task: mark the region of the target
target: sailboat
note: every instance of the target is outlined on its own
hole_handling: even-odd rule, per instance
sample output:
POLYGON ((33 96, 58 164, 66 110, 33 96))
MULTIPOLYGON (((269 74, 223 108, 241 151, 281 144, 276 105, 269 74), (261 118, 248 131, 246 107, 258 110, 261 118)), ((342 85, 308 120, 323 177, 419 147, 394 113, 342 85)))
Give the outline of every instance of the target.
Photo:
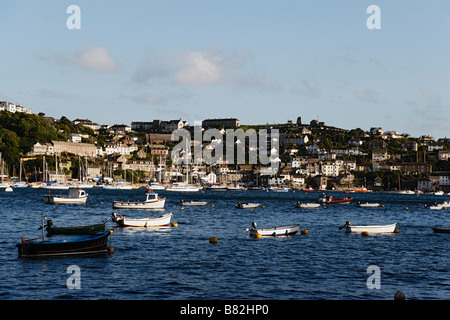
POLYGON ((4 183, 3 178, 7 176, 4 175, 4 162, 2 158, 2 153, 0 152, 1 169, 1 173, 0 188, 9 189, 6 191, 13 191, 8 183, 4 183))
POLYGON ((20 160, 20 168, 19 180, 14 182, 17 182, 10 186, 16 188, 24 188, 28 187, 28 184, 22 181, 21 182, 22 175, 23 161, 21 157, 20 160))

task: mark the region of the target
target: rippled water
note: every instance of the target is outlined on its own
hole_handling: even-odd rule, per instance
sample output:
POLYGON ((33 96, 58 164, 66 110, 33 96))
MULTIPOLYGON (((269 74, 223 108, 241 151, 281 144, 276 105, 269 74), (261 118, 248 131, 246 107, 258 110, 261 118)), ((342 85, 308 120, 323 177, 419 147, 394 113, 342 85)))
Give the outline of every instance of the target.
MULTIPOLYGON (((89 224, 101 222, 112 214, 112 200, 139 200, 145 198, 143 190, 112 190, 88 189, 89 197, 87 205, 47 205, 41 199, 48 191, 23 188, 10 193, 0 191, 1 204, 0 213, 2 225, 0 233, 0 300, 28 299, 84 299, 223 300, 270 299, 274 300, 335 299, 392 299, 396 291, 403 291, 408 299, 450 299, 449 254, 450 234, 434 234, 431 226, 450 227, 450 210, 428 210, 423 205, 450 198, 446 196, 422 195, 398 195, 375 193, 353 193, 354 201, 378 202, 385 206, 377 208, 356 208, 354 204, 332 205, 317 209, 294 209, 296 201, 315 201, 319 194, 315 192, 273 193, 262 191, 206 191, 202 193, 159 193, 167 197, 166 211, 171 211, 178 226, 164 229, 116 229, 111 238, 114 254, 91 257, 70 257, 46 259, 19 259, 16 245, 21 237, 32 238, 40 236, 41 211, 57 226, 89 224), (278 238, 252 239, 244 231, 254 220, 261 228, 300 223, 302 229, 307 229, 309 234, 278 238), (365 236, 348 234, 337 228, 349 220, 354 224, 385 224, 398 222, 399 234, 365 236), (70 275, 66 270, 71 264, 80 267, 81 289, 68 290, 67 281, 70 275), (380 289, 369 289, 366 282, 373 273, 367 273, 367 268, 373 264, 380 268, 380 289), (182 198, 186 200, 208 200, 208 206, 180 208, 176 203, 182 198), (266 207, 253 210, 241 210, 233 208, 238 201, 257 202, 266 207), (218 244, 210 244, 208 239, 213 236, 218 238, 218 244)), ((156 216, 162 212, 149 211, 115 210, 119 213, 132 217, 156 216)), ((343 193, 333 192, 335 198, 349 196, 343 193)), ((113 222, 108 222, 107 226, 113 227, 113 222)))

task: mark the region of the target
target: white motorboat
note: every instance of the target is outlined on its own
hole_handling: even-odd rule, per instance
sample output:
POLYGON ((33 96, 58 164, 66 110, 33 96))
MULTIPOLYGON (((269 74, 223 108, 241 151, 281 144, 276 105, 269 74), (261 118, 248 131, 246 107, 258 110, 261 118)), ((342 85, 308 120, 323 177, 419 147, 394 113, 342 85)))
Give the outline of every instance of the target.
POLYGON ((153 218, 127 218, 123 216, 117 217, 114 212, 112 215, 112 221, 116 222, 117 226, 122 227, 161 227, 170 226, 170 222, 173 214, 171 213, 166 213, 160 216, 153 218))
POLYGON ((209 191, 227 191, 228 189, 229 188, 225 185, 215 184, 207 186, 204 188, 209 191))
POLYGON ((450 201, 444 201, 440 203, 434 202, 433 205, 425 205, 426 208, 434 210, 437 210, 450 208, 450 201))
POLYGON ((393 233, 395 232, 397 223, 390 224, 386 225, 368 225, 362 226, 364 225, 355 226, 351 225, 350 221, 346 221, 345 225, 341 227, 338 228, 340 229, 345 228, 347 232, 356 233, 368 232, 370 234, 389 233, 393 233))
POLYGON ((238 205, 237 203, 236 208, 241 209, 254 209, 258 207, 259 207, 260 204, 256 203, 250 203, 238 202, 238 205))
POLYGON ((302 203, 298 201, 296 204, 296 208, 317 208, 321 206, 321 204, 317 203, 302 203))
POLYGON ((84 190, 77 188, 70 188, 67 196, 56 196, 50 195, 50 194, 43 197, 43 201, 46 203, 51 204, 85 204, 87 200, 88 195, 84 190))
POLYGON ((290 190, 289 188, 285 187, 270 187, 266 190, 269 192, 289 192, 290 190))
POLYGON ((197 192, 201 190, 203 188, 199 186, 189 185, 185 183, 175 183, 165 189, 167 190, 165 191, 176 192, 197 192))
POLYGON ((370 208, 379 207, 380 204, 378 203, 370 203, 366 202, 366 203, 357 202, 356 207, 363 207, 370 208))
POLYGON ((297 232, 300 226, 300 224, 292 225, 281 226, 269 228, 257 228, 256 222, 252 222, 252 227, 250 228, 245 229, 245 232, 250 232, 250 236, 255 237, 257 237, 257 233, 258 234, 262 236, 284 236, 295 235, 297 232))
POLYGON ((204 206, 208 203, 205 201, 187 201, 181 200, 179 204, 179 205, 184 206, 204 206))
POLYGON ((165 190, 166 188, 165 186, 159 183, 153 183, 147 186, 149 187, 146 188, 153 190, 165 190))
POLYGON ((166 198, 159 198, 157 193, 146 192, 146 200, 144 201, 113 201, 113 208, 116 209, 163 209, 164 207, 166 198))

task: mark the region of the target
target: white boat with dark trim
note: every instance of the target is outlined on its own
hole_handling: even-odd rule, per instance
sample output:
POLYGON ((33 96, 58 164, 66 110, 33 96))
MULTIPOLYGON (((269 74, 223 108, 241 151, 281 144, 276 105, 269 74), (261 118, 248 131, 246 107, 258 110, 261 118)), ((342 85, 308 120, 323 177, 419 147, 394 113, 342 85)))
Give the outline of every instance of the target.
POLYGON ((79 188, 70 188, 67 196, 56 196, 50 195, 50 194, 43 197, 43 201, 46 203, 53 204, 85 204, 87 200, 88 194, 83 190, 79 188))
POLYGON ((389 233, 393 233, 395 232, 397 223, 390 224, 386 225, 357 225, 353 226, 350 221, 346 221, 345 225, 338 228, 341 229, 345 228, 347 232, 354 233, 358 233, 367 232, 370 234, 389 233))
POLYGON ((237 203, 236 208, 241 209, 256 209, 261 204, 255 203, 250 203, 238 202, 238 205, 237 203))
POLYGON ((127 218, 124 216, 119 216, 118 218, 115 212, 112 215, 112 222, 116 222, 117 226, 122 227, 163 227, 170 226, 170 222, 173 214, 171 213, 166 213, 160 216, 153 218, 127 218))
POLYGON ((360 207, 371 208, 378 207, 381 205, 378 203, 372 203, 364 202, 366 203, 357 202, 356 207, 360 207))
POLYGON ((208 203, 205 201, 188 201, 180 200, 179 205, 182 206, 204 206, 208 203))
POLYGON ((297 200, 296 206, 295 204, 296 208, 317 208, 321 206, 321 204, 317 203, 302 203, 298 201, 297 200))
POLYGON ((257 237, 257 233, 258 234, 262 236, 284 236, 295 235, 297 232, 300 226, 300 224, 292 225, 288 225, 269 228, 257 228, 257 224, 254 222, 252 222, 252 226, 249 228, 245 229, 245 232, 250 232, 250 236, 255 237, 257 237))
POLYGON ((189 185, 185 183, 175 183, 165 189, 167 190, 165 191, 176 192, 197 192, 201 190, 203 188, 199 186, 189 185))
POLYGON ((150 190, 146 190, 146 200, 142 201, 116 201, 118 200, 113 201, 113 208, 116 209, 163 209, 164 207, 166 198, 160 198, 157 193, 153 193, 152 194, 150 190))

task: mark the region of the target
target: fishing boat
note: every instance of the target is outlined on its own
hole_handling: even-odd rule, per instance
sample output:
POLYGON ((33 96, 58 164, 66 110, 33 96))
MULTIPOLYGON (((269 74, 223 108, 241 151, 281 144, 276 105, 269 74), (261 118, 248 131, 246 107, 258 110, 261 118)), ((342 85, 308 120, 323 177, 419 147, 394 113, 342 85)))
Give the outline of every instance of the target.
POLYGON ((57 227, 53 227, 53 223, 51 219, 47 221, 46 229, 47 233, 49 236, 62 234, 69 235, 75 234, 79 235, 94 234, 105 231, 105 225, 106 223, 90 225, 80 226, 57 227))
POLYGON ((397 223, 385 225, 371 225, 361 226, 363 225, 355 226, 351 225, 350 221, 346 221, 345 225, 338 228, 341 229, 345 228, 347 232, 356 233, 368 232, 369 234, 388 233, 393 233, 396 229, 396 225, 397 223))
POLYGON ((353 198, 354 197, 350 197, 344 198, 336 199, 331 196, 327 196, 324 194, 323 194, 316 203, 329 204, 346 204, 350 203, 353 198))
POLYGON ((152 193, 151 190, 146 190, 146 200, 142 201, 113 201, 113 208, 116 209, 163 209, 164 207, 166 198, 160 198, 157 193, 152 193))
POLYGON ((255 237, 256 237, 258 233, 259 235, 264 236, 284 236, 295 235, 297 232, 300 226, 299 224, 274 227, 270 228, 260 228, 262 229, 257 228, 257 224, 254 222, 252 222, 252 227, 245 229, 245 232, 250 232, 250 236, 255 237))
POLYGON ((254 209, 258 207, 259 207, 260 204, 256 203, 250 203, 238 202, 238 205, 237 203, 236 208, 241 209, 254 209))
POLYGON ((134 218, 127 218, 123 216, 117 217, 115 211, 112 215, 112 221, 116 222, 117 226, 122 227, 160 227, 169 226, 172 217, 172 213, 166 213, 160 216, 153 218, 142 218, 138 219, 134 218))
POLYGON ((208 203, 205 201, 188 201, 180 200, 179 205, 184 206, 204 206, 208 203))
POLYGON ((165 189, 167 190, 165 191, 176 192, 197 192, 201 190, 203 188, 199 186, 189 185, 185 183, 175 183, 165 189))
POLYGON ((433 232, 438 233, 450 233, 450 228, 442 228, 432 227, 433 231, 433 232))
POLYGON ((380 204, 378 203, 370 203, 366 202, 366 203, 357 202, 356 207, 361 207, 370 208, 379 207, 380 204))
POLYGON ((50 195, 50 194, 43 197, 43 201, 46 203, 51 204, 85 204, 87 200, 88 195, 84 190, 77 188, 70 188, 67 196, 54 196, 50 195))
POLYGON ((320 204, 318 203, 302 203, 298 201, 297 200, 296 207, 297 208, 316 208, 320 207, 320 204))

